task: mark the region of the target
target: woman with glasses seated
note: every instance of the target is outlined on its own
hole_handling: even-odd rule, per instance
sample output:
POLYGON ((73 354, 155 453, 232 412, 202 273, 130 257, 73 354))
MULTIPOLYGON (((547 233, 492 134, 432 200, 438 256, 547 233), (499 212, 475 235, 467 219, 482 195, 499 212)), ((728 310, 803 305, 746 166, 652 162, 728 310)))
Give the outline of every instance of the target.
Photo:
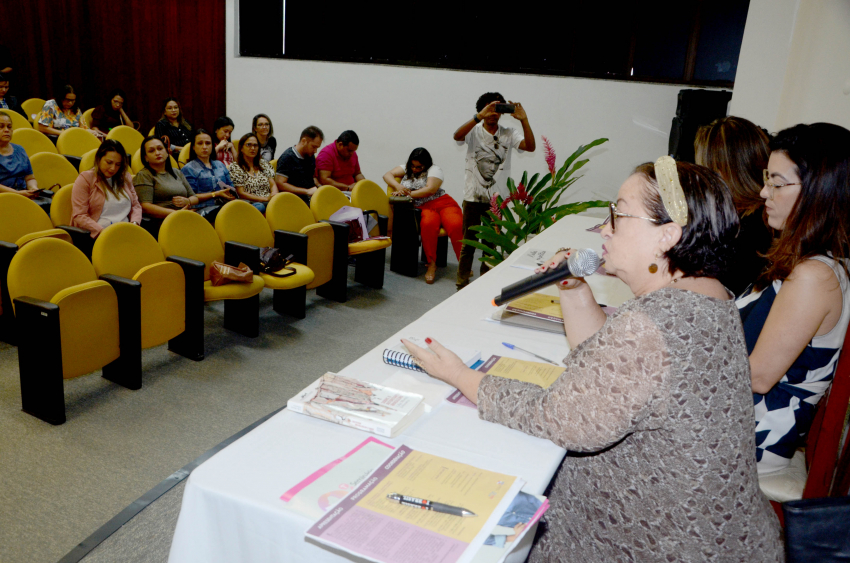
POLYGON ((273 127, 269 117, 264 114, 258 114, 253 118, 252 125, 252 131, 257 137, 259 144, 259 153, 261 158, 269 162, 273 160, 276 150, 276 140, 273 134, 273 127))
POLYGON ((768 135, 755 124, 743 118, 729 116, 717 120, 699 129, 695 141, 695 163, 708 167, 719 174, 731 191, 741 223, 741 230, 738 236, 733 260, 727 274, 720 278, 721 282, 737 296, 742 294, 762 272, 767 264, 764 254, 769 250, 773 237, 772 229, 765 222, 765 200, 759 195, 763 187, 763 171, 767 166, 770 151, 768 135))
MULTIPOLYGON (((428 373, 456 388, 477 405, 479 417, 548 440, 569 451, 550 486, 547 525, 528 558, 533 563, 564 560, 588 562, 633 561, 785 561, 777 516, 760 491, 755 460, 750 370, 740 318, 733 297, 716 278, 724 272, 740 224, 730 192, 717 174, 703 167, 666 158, 639 166, 621 187, 608 224, 602 229, 604 268, 627 284, 635 295, 608 318, 583 279, 564 280, 558 284, 566 336, 571 348, 562 375, 547 388, 508 378, 489 376, 467 368, 457 356, 429 338, 430 352, 402 340, 428 373)), ((538 272, 558 264, 573 251, 565 249, 538 272)))
POLYGON ((850 285, 848 281, 847 260, 850 255, 850 228, 844 218, 850 209, 850 131, 832 124, 817 123, 810 125, 798 125, 778 133, 770 143, 771 150, 761 195, 765 200, 768 225, 779 232, 777 240, 766 255, 768 266, 748 292, 738 299, 750 360, 755 408, 757 458, 759 474, 777 472, 787 467, 796 450, 803 442, 813 420, 816 405, 831 383, 850 319, 850 285))
POLYGON ((259 150, 261 146, 255 133, 247 133, 239 140, 239 150, 237 160, 228 167, 234 185, 240 198, 247 200, 264 213, 267 202, 279 192, 275 182, 275 173, 268 161, 260 157, 259 150))
POLYGON ((61 85, 53 99, 47 100, 37 118, 36 123, 37 130, 49 136, 58 137, 63 131, 72 127, 79 127, 87 130, 99 138, 106 137, 98 131, 91 130, 82 118, 82 113, 77 105, 77 96, 74 89, 71 85, 61 85))
POLYGON ((426 283, 431 284, 435 281, 436 269, 437 241, 441 225, 450 237, 455 254, 459 259, 461 247, 463 218, 461 209, 455 200, 441 187, 444 177, 441 168, 433 164, 433 160, 429 152, 424 148, 417 148, 412 151, 405 166, 397 166, 383 175, 384 181, 395 190, 394 195, 407 196, 411 197, 416 208, 421 210, 420 229, 423 249, 427 260, 427 268, 425 276, 426 283))

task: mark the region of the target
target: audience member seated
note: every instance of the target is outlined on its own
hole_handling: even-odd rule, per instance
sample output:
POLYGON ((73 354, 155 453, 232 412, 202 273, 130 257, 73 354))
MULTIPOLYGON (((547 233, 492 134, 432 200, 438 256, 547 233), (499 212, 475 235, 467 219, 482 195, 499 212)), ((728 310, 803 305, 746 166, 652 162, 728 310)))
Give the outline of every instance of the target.
POLYGON ((763 171, 767 166, 769 155, 769 137, 762 129, 746 119, 730 116, 717 120, 699 129, 695 141, 696 163, 708 167, 719 174, 730 189, 740 218, 741 228, 737 241, 733 260, 727 273, 720 278, 721 282, 736 295, 740 295, 752 284, 767 265, 764 255, 769 249, 774 234, 766 224, 764 214, 764 201, 759 194, 763 187, 763 171))
POLYGON ((97 238, 102 230, 115 223, 130 222, 140 226, 142 215, 142 208, 133 185, 133 179, 130 173, 129 160, 120 142, 108 138, 101 144, 95 155, 95 168, 81 172, 73 186, 71 199, 72 209, 72 225, 88 230, 93 238, 97 238))
POLYGON ((268 161, 259 156, 259 142, 255 133, 247 133, 239 140, 239 151, 237 160, 228 167, 233 183, 240 197, 251 202, 264 213, 266 204, 278 191, 275 181, 275 173, 268 161))
POLYGON ((79 127, 87 130, 99 138, 104 137, 101 133, 90 129, 82 118, 82 113, 77 106, 77 96, 72 85, 62 85, 58 90, 54 98, 46 101, 36 120, 36 129, 50 136, 57 137, 65 130, 74 127, 79 127))
MULTIPOLYGON (((566 556, 575 561, 785 561, 778 518, 759 488, 752 429, 753 409, 749 399, 751 381, 746 345, 734 299, 716 278, 725 270, 739 224, 734 201, 719 176, 704 167, 666 158, 639 166, 620 188, 616 205, 610 204, 611 220, 602 230, 605 270, 623 280, 636 296, 607 318, 583 278, 564 280, 557 285, 571 352, 564 360, 565 370, 549 388, 469 370, 457 356, 429 337, 430 352, 402 340, 428 373, 462 391, 478 408, 479 417, 551 441, 569 451, 550 486, 547 525, 532 548, 529 562, 560 561, 566 556)), ((560 262, 574 251, 565 249, 538 272, 560 262)))
POLYGON ((778 237, 767 254, 768 267, 738 302, 750 358, 755 416, 756 451, 759 473, 771 473, 787 467, 796 450, 804 441, 813 420, 816 405, 831 383, 850 319, 850 286, 848 282, 847 261, 850 256, 850 228, 844 219, 850 207, 850 131, 836 125, 818 123, 810 125, 799 125, 779 132, 770 142, 771 151, 761 193, 765 201, 768 225, 778 231, 778 237))
POLYGON ((145 167, 134 176, 134 184, 144 215, 157 219, 162 219, 176 210, 185 209, 198 204, 201 199, 210 199, 213 194, 205 194, 198 196, 194 193, 182 172, 173 168, 165 145, 158 137, 150 136, 144 139, 141 148, 141 159, 145 167))
POLYGON ((425 279, 428 284, 434 283, 436 271, 437 240, 441 226, 445 229, 451 240, 455 254, 459 259, 462 242, 463 213, 456 201, 441 187, 444 177, 441 168, 435 165, 429 152, 424 148, 416 148, 411 153, 405 165, 396 167, 386 173, 382 179, 395 190, 395 195, 410 196, 415 206, 421 210, 420 232, 423 247, 428 264, 425 279), (402 177, 401 182, 397 181, 395 177, 402 177))
POLYGON ((269 162, 273 160, 276 152, 276 140, 274 137, 273 127, 269 117, 264 114, 259 114, 253 117, 252 126, 252 131, 256 136, 260 145, 260 149, 259 153, 261 158, 269 162))
POLYGON ((91 114, 91 128, 105 135, 113 128, 123 125, 133 127, 133 123, 123 108, 125 97, 124 91, 120 89, 114 89, 107 98, 104 104, 96 107, 91 114))
POLYGON ((231 141, 231 136, 234 129, 234 123, 228 116, 221 116, 214 121, 214 131, 217 143, 215 149, 216 155, 216 159, 227 166, 234 162, 237 155, 235 147, 231 141))
POLYGON ((236 198, 236 194, 231 191, 233 183, 228 170, 225 165, 214 158, 212 139, 211 135, 203 129, 198 129, 193 133, 189 156, 190 160, 181 170, 196 196, 203 199, 208 193, 211 197, 202 200, 194 209, 200 214, 213 223, 222 204, 236 198))
POLYGON ((15 96, 7 95, 10 87, 10 80, 8 76, 0 74, 0 109, 7 109, 21 113, 21 109, 15 96))
POLYGON ((278 160, 275 180, 280 192, 290 192, 296 194, 308 204, 311 196, 321 187, 315 176, 316 166, 316 153, 323 143, 324 138, 323 133, 318 127, 310 126, 302 131, 299 141, 295 146, 286 149, 278 160))
POLYGON ((337 140, 320 151, 316 161, 317 173, 320 185, 331 185, 345 192, 350 192, 356 182, 365 179, 360 169, 359 162, 356 152, 359 146, 359 139, 355 131, 347 130, 342 133, 337 140))
POLYGON ((176 156, 184 146, 190 142, 190 138, 192 131, 192 127, 183 116, 180 106, 175 98, 169 97, 164 101, 162 118, 156 124, 154 130, 154 135, 161 140, 167 137, 169 145, 168 149, 176 156))
POLYGON ((38 188, 28 156, 24 148, 16 144, 11 143, 12 133, 12 120, 10 116, 0 111, 0 193, 15 193, 35 200, 38 196, 38 188))

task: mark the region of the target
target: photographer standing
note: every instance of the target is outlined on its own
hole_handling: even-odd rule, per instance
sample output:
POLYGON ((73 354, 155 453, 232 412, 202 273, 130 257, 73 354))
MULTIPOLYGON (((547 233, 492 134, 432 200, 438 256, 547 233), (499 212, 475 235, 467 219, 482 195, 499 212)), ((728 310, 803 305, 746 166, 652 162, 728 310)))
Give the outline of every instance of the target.
MULTIPOLYGON (((491 197, 498 193, 505 200, 508 196, 507 179, 510 175, 511 149, 533 152, 537 146, 524 109, 520 103, 507 103, 501 94, 492 92, 483 94, 476 103, 476 112, 472 119, 460 126, 454 134, 454 140, 467 146, 463 209, 463 238, 468 239, 478 238, 468 228, 481 224, 481 217, 489 210, 491 197), (513 128, 500 125, 499 121, 503 113, 509 113, 522 124, 522 133, 513 128)), ((476 248, 463 244, 459 260, 457 279, 457 290, 464 288, 472 276, 472 264, 476 248)), ((480 271, 482 276, 490 267, 482 261, 480 271)))

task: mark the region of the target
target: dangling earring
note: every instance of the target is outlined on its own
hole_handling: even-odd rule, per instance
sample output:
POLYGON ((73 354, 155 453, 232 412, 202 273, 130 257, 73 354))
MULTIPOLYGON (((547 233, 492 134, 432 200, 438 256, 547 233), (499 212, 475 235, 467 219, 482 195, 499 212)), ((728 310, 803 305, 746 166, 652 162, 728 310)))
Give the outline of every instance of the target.
MULTIPOLYGON (((653 262, 649 265, 648 270, 651 274, 657 273, 658 269, 658 268, 657 264, 653 262)), ((660 253, 656 252, 655 255, 656 258, 660 258, 660 253)))

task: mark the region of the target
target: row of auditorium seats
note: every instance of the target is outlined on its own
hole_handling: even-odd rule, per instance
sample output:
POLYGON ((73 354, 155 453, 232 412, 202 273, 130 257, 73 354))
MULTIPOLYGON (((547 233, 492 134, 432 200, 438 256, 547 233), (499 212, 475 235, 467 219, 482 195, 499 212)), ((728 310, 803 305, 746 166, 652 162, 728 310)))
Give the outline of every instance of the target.
MULTIPOLYGON (((386 234, 389 203, 385 193, 374 182, 362 181, 353 190, 351 203, 336 187, 324 186, 313 196, 310 207, 294 194, 280 193, 269 202, 266 217, 244 200, 229 201, 219 213, 214 227, 196 213, 184 210, 173 213, 163 221, 158 241, 143 228, 124 222, 105 229, 91 247, 91 261, 72 241, 91 239, 86 231, 63 225, 56 229, 34 202, 13 194, 0 195, 0 335, 18 343, 23 410, 56 425, 65 421, 62 380, 103 368, 104 377, 135 390, 141 386, 141 349, 169 342, 169 349, 198 361, 204 357, 203 304, 224 299, 224 327, 250 337, 259 335, 259 294, 265 287, 274 290, 273 309, 302 319, 306 313, 306 290, 315 288, 319 296, 338 301, 347 300, 347 269, 350 256, 355 256, 355 281, 377 288, 382 288, 388 239, 349 242, 349 225, 327 220, 340 206, 352 204, 377 217, 378 224, 370 235, 386 234), (208 273, 213 260, 236 266, 244 261, 256 274, 252 283, 211 286, 208 273), (296 274, 284 278, 259 272, 259 248, 266 246, 279 247, 285 256, 292 255, 296 274)), ((57 192, 52 205, 63 205, 72 188, 66 185, 57 192)))

